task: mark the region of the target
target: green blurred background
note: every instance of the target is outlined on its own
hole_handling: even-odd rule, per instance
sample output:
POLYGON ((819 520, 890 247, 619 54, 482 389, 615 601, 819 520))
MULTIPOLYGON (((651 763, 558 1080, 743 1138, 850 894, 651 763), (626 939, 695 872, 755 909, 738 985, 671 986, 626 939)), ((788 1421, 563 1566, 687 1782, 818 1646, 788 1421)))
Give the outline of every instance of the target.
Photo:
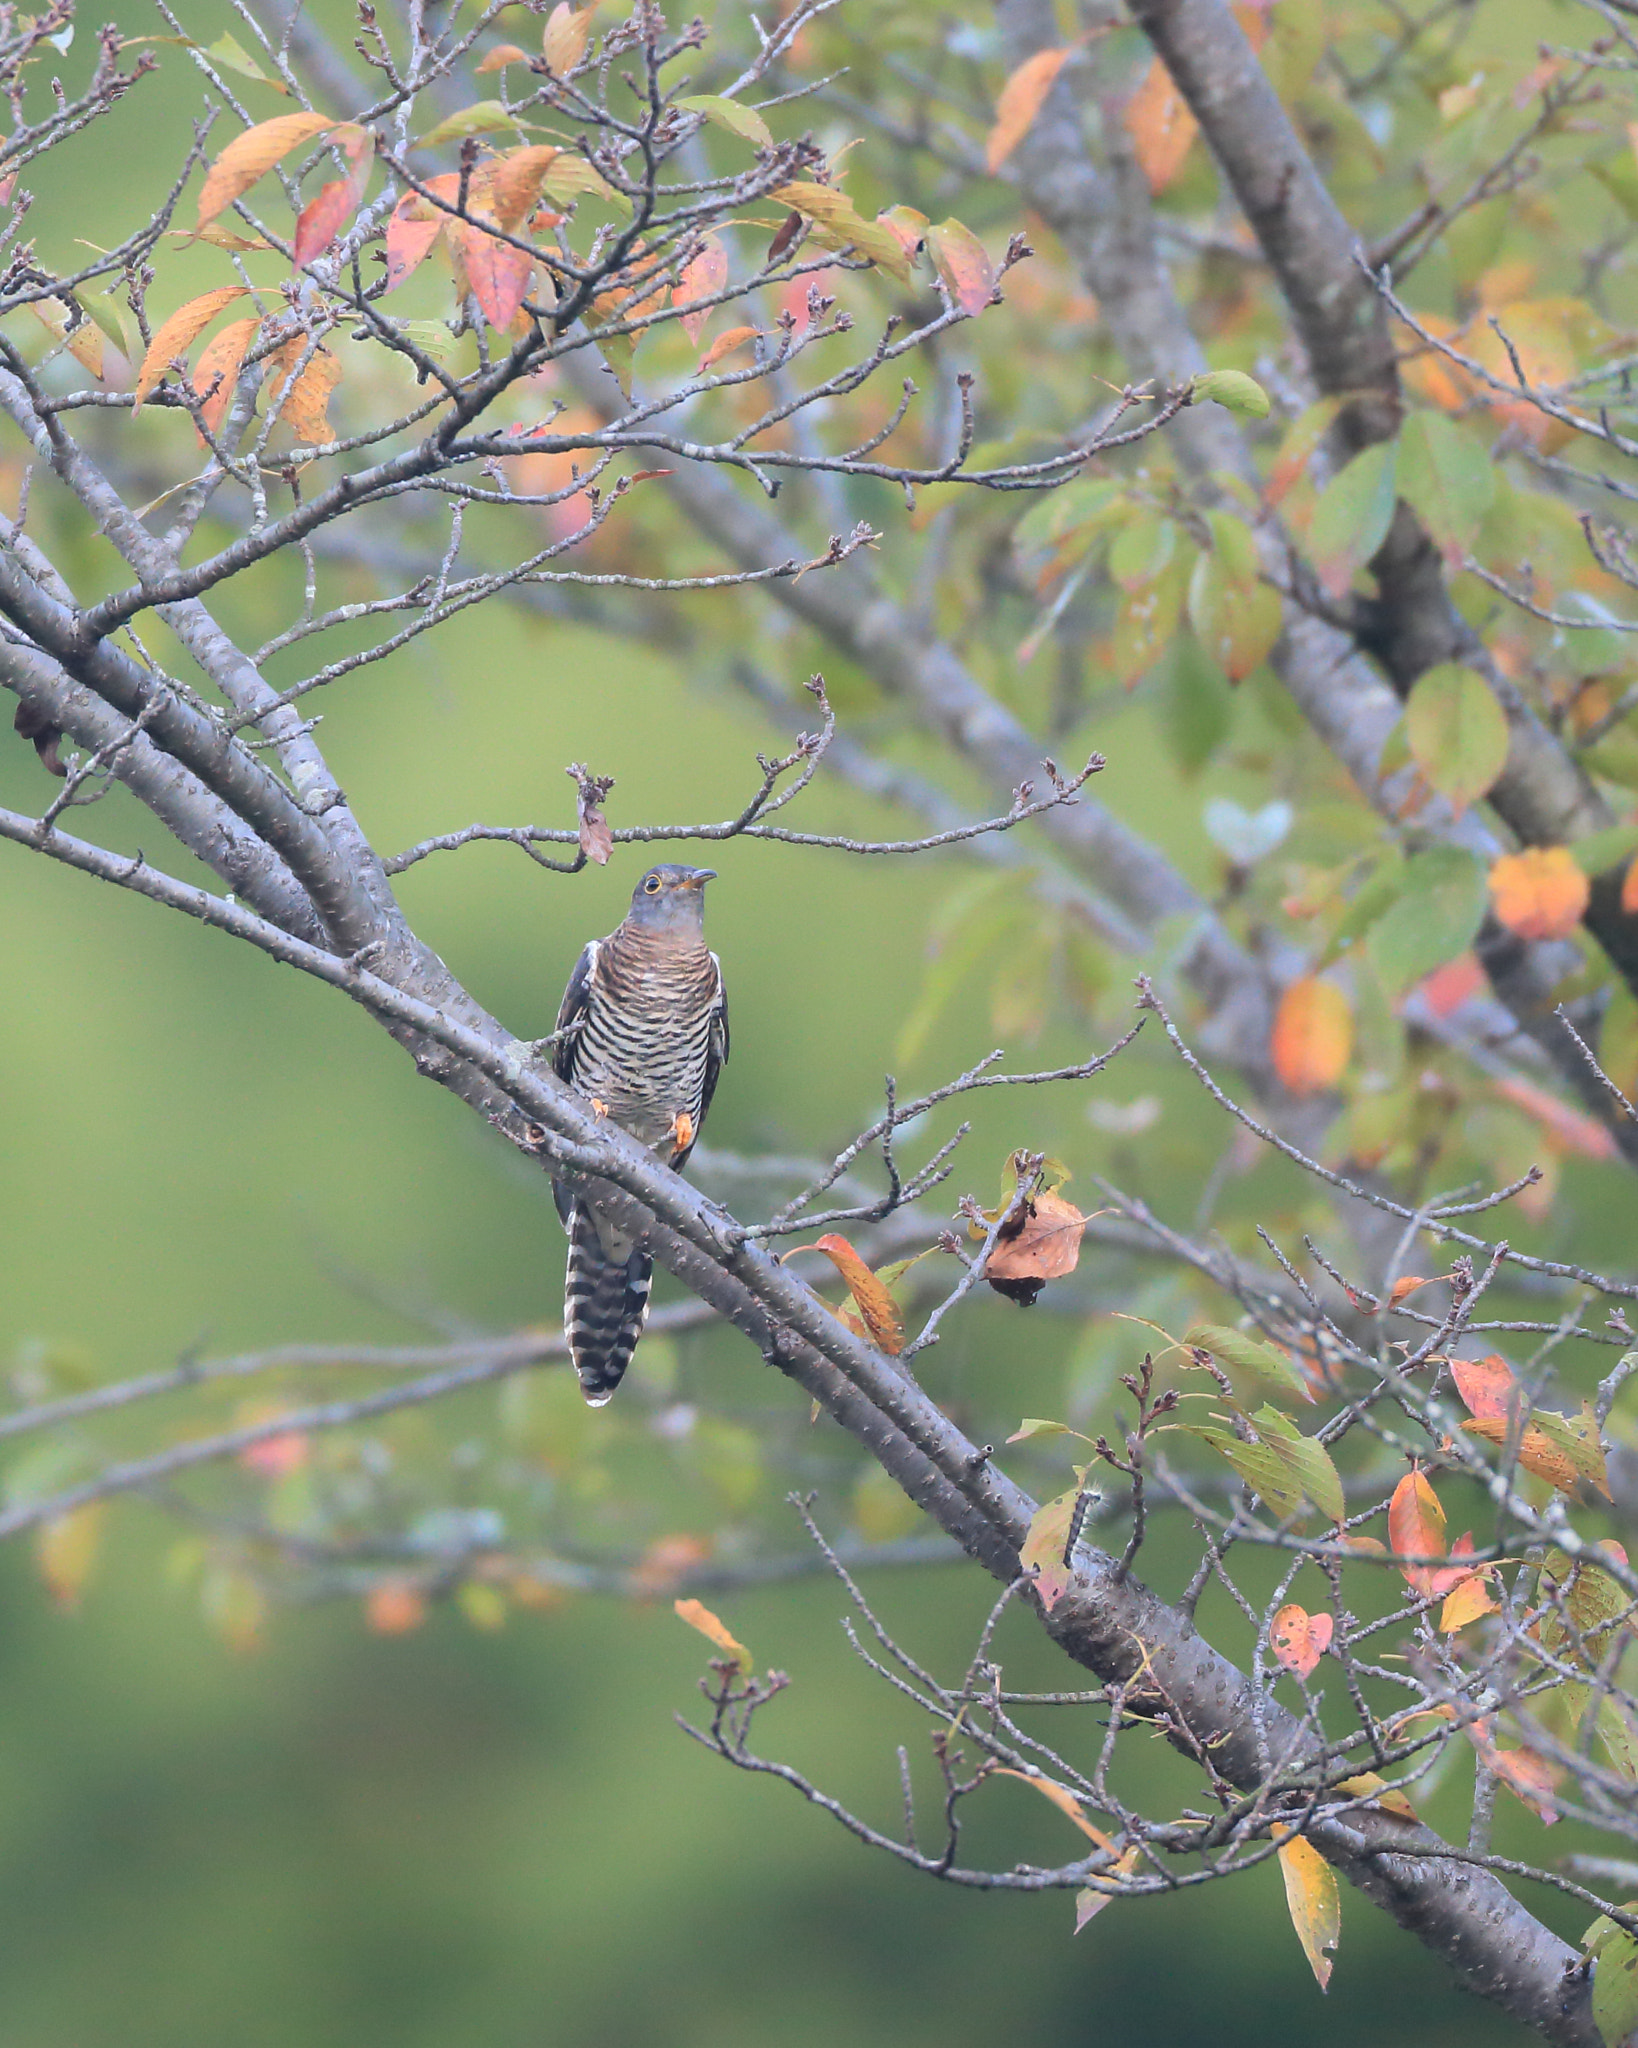
MULTIPOLYGON (((1109 1910, 1075 1939, 1071 1899, 969 1895, 889 1866, 777 1783, 738 1776, 675 1730, 703 1666, 701 1643, 656 1606, 570 1601, 488 1632, 446 1608, 410 1637, 372 1636, 354 1604, 282 1608, 254 1653, 225 1649, 159 1515, 123 1506, 79 1611, 53 1612, 21 1547, 0 1556, 0 2041, 8 2048, 312 2048, 737 2047, 742 2044, 1248 2040, 1477 2044, 1507 2031, 1359 1899, 1348 1897, 1333 1990, 1322 2002, 1291 1932, 1272 1866, 1233 1884, 1109 1910)), ((219 937, 9 848, 0 854, 7 1057, 0 1064, 0 1347, 27 1373, 119 1379, 178 1357, 290 1339, 420 1339, 440 1327, 497 1330, 556 1317, 563 1249, 544 1186, 343 1001, 219 937)), ((617 773, 616 822, 729 815, 751 787, 751 753, 779 738, 676 662, 493 607, 350 682, 322 731, 334 768, 379 847, 468 823, 561 818, 570 759, 617 773)), ((710 926, 731 978, 736 1052, 712 1118, 715 1147, 827 1150, 870 1115, 916 992, 928 923, 966 871, 953 859, 880 866, 742 843, 719 850, 710 926)), ((580 943, 617 922, 639 863, 558 880, 504 848, 479 848, 414 869, 401 888, 409 913, 470 989, 521 1032, 544 1032, 580 943)), ((925 1761, 927 1736, 849 1655, 838 1588, 812 1581, 713 1603, 793 1689, 769 1710, 760 1744, 892 1827, 898 1741, 925 1761)), ((1111 1368, 1077 1318, 979 1304, 929 1366, 929 1384, 991 1427, 1093 1396, 1111 1368)), ((164 73, 52 167, 45 250, 82 226, 107 243, 141 217, 172 163, 154 141, 198 102, 184 59, 167 51, 164 73)), ((994 1589, 961 1564, 873 1579, 885 1615, 938 1671, 962 1669, 994 1589)), ((800 1406, 735 1339, 645 1345, 631 1413, 641 1419, 643 1373, 736 1415, 800 1406)), ((1083 1117, 1085 1090, 987 1110, 957 1184, 989 1197, 1006 1148, 1022 1143, 1133 1168, 1083 1117)), ((1198 803, 1234 778, 1180 795, 1140 726, 1123 715, 1087 735, 1115 759, 1104 800, 1198 856, 1198 803)), ((584 1515, 603 1542, 712 1525, 722 1493, 679 1459, 648 1494, 585 1488, 584 1515)), ((1138 1069, 1109 1095, 1157 1089, 1169 1107, 1142 1149, 1146 1189, 1185 1218, 1201 1159, 1199 1119, 1176 1076, 1138 1069)), ((1075 1852, 1060 1819, 1015 1786, 989 1789, 966 1845, 974 1862, 1059 1861, 1075 1852)), ((417 1454, 458 1495, 461 1449, 495 1427, 494 1393, 433 1411, 417 1454)), ((981 990, 953 1003, 908 1080, 939 1079, 995 1042, 981 990)), ((1050 1649, 1024 1624, 1002 1631, 1010 1682, 1063 1683, 1050 1649)), ((28 747, 0 746, 0 802, 38 809, 46 786, 28 747)), ((821 785, 802 823, 892 831, 903 825, 821 785)), ((143 845, 140 814, 118 793, 83 820, 92 837, 143 845)), ((775 1468, 745 1529, 788 1551, 775 1468)), ((834 1445, 818 1510, 835 1527, 857 1506, 834 1445)), ((1162 1753, 1136 1754, 1131 1771, 1188 1798, 1189 1775, 1162 1753)), ((1083 1036, 1059 1025, 1040 1039, 1041 1061, 1086 1056, 1083 1036)), ((1163 1587, 1182 1570, 1163 1535, 1150 1555, 1163 1587)), ((1106 1299, 1132 1302, 1131 1273, 1105 1275, 1106 1299)), ((1098 1738, 1089 1726, 1062 1738, 1083 1762, 1098 1738)))

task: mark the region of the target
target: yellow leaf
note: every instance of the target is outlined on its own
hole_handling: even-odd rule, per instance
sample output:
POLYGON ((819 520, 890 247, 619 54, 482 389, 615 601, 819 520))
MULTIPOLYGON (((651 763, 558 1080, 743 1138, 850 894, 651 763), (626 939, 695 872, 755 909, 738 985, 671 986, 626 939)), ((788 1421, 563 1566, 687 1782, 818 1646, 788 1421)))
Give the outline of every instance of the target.
MULTIPOLYGON (((1075 1933, 1079 1933, 1090 1920, 1117 1894, 1088 1886, 1077 1892, 1075 1933)), ((1123 1852, 1109 1870, 1098 1874, 1109 1881, 1128 1878, 1134 1874, 1140 1862, 1142 1851, 1136 1843, 1123 1852)))
POLYGON ((198 228, 204 228, 272 168, 290 150, 339 126, 327 117, 313 112, 299 112, 280 116, 247 130, 228 145, 209 168, 199 197, 198 228))
MULTIPOLYGON (((1340 1896, 1336 1874, 1311 1843, 1298 1835, 1281 1841, 1278 1853, 1292 1923, 1322 1992, 1327 1988, 1333 1966, 1333 1954, 1340 1939, 1340 1896)), ((1275 1830, 1277 1838, 1287 1831, 1275 1830)))
POLYGON ((100 1546, 106 1503, 96 1502, 44 1522, 35 1533, 34 1544, 36 1563, 55 1605, 66 1610, 75 1609, 92 1572, 100 1546))
POLYGON ((1453 1633, 1486 1614, 1499 1611, 1498 1604, 1491 1596, 1484 1577, 1478 1573, 1473 1573, 1461 1580, 1446 1598, 1441 1610, 1438 1626, 1440 1632, 1453 1633))
POLYGON ((1000 1766, 994 1774, 1014 1777, 1030 1785, 1057 1807, 1089 1838, 1101 1848, 1113 1854, 1114 1844, 1110 1837, 1088 1819, 1075 1795, 1065 1786, 1048 1778, 1000 1766))
POLYGON ((1072 1575, 1064 1560, 1079 1494, 1078 1486, 1043 1504, 1032 1518, 1020 1555, 1021 1569, 1036 1573, 1036 1589, 1043 1606, 1050 1612, 1072 1584, 1072 1575))
POLYGON ((986 160, 989 171, 994 174, 1030 128, 1070 51, 1066 48, 1040 50, 1020 64, 1007 79, 997 101, 996 120, 986 143, 986 160))
POLYGON ((139 409, 166 372, 172 360, 184 354, 205 327, 227 306, 246 294, 246 286, 236 285, 214 289, 188 302, 165 320, 155 333, 139 370, 134 391, 134 410, 139 409))
POLYGON ((717 1616, 696 1599, 679 1599, 674 1602, 674 1610, 678 1617, 707 1637, 723 1654, 724 1660, 738 1665, 741 1672, 748 1677, 752 1668, 751 1653, 736 1640, 717 1616))

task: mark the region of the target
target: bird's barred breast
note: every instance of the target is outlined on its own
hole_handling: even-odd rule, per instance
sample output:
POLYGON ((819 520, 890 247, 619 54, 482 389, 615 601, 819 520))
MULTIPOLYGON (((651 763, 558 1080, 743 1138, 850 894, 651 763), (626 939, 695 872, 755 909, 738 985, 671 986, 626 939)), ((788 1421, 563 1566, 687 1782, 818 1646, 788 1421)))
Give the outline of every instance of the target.
POLYGON ((645 945, 639 936, 623 932, 600 946, 593 972, 584 1027, 576 1045, 573 1080, 580 1092, 605 1102, 612 1119, 646 1143, 656 1143, 670 1131, 679 1110, 698 1124, 709 1055, 712 1011, 720 995, 718 970, 708 948, 645 945))

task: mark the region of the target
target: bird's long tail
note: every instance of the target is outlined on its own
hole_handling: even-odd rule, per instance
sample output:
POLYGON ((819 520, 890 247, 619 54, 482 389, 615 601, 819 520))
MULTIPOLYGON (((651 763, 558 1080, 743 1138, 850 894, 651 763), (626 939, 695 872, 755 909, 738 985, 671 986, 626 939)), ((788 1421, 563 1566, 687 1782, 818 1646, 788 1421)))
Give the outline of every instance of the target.
POLYGON ((634 1249, 622 1260, 611 1260, 604 1248, 594 1219, 585 1201, 573 1199, 567 1219, 569 1246, 566 1272, 564 1320, 567 1343, 588 1405, 603 1406, 613 1395, 626 1370, 646 1322, 652 1278, 652 1257, 644 1250, 634 1249))

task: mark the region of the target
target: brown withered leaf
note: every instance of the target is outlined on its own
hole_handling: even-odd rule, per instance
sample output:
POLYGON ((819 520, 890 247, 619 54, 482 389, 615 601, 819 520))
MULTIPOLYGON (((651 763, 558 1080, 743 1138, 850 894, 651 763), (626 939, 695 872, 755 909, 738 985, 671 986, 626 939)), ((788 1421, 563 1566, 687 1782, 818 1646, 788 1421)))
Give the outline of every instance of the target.
POLYGON ((984 1276, 994 1288, 1025 1305, 1032 1303, 1047 1280, 1063 1277, 1076 1269, 1086 1219, 1084 1214, 1060 1195, 1042 1192, 1024 1205, 1013 1227, 1009 1227, 988 1257, 984 1276))
POLYGON ((802 213, 793 210, 787 216, 775 234, 766 254, 765 265, 770 266, 777 263, 788 253, 803 225, 802 213))
POLYGON ((37 710, 21 701, 17 707, 13 722, 16 733, 33 744, 42 765, 54 776, 65 778, 68 772, 58 753, 58 745, 63 736, 62 730, 53 726, 37 710))
POLYGON ((612 833, 601 807, 616 778, 593 776, 583 764, 575 763, 566 772, 576 781, 579 846, 588 859, 599 865, 608 863, 613 847, 612 833))

